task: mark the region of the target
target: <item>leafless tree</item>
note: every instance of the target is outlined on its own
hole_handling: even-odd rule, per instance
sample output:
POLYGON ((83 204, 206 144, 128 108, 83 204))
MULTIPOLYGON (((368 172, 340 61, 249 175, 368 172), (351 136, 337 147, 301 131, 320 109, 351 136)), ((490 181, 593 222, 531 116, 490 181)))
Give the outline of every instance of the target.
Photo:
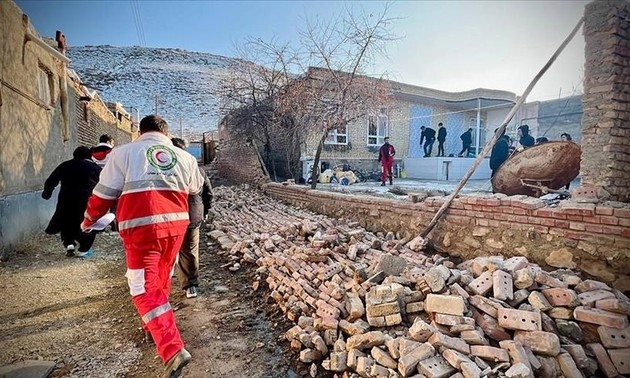
MULTIPOLYGON (((251 39, 242 45, 241 50, 248 61, 233 69, 231 75, 222 89, 226 110, 238 107, 250 107, 252 120, 249 124, 258 131, 246 130, 249 135, 259 135, 264 144, 267 158, 271 148, 271 134, 279 135, 285 145, 293 148, 286 149, 287 161, 296 161, 301 147, 306 144, 307 134, 316 135, 317 145, 313 166, 318 167, 322 149, 331 131, 345 128, 350 123, 366 115, 369 110, 386 104, 390 98, 390 88, 386 80, 369 76, 367 69, 375 57, 385 53, 385 44, 395 38, 390 31, 393 19, 388 17, 389 6, 385 6, 380 14, 370 14, 347 9, 337 17, 329 21, 307 20, 305 29, 299 33, 299 41, 296 46, 279 44, 276 40, 265 42, 259 39, 251 39), (271 130, 282 130, 278 134, 271 130)), ((316 187, 319 171, 315 168, 311 174, 312 188, 316 187)))

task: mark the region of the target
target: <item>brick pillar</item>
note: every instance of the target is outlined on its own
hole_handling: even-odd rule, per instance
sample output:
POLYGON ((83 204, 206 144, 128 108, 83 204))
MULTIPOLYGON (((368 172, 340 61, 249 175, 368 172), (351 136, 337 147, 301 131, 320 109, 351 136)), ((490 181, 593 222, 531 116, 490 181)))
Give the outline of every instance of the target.
POLYGON ((599 198, 630 202, 630 2, 622 0, 597 0, 588 4, 585 9, 584 35, 586 44, 585 51, 585 71, 582 128, 582 149, 581 172, 583 186, 599 188, 599 198))

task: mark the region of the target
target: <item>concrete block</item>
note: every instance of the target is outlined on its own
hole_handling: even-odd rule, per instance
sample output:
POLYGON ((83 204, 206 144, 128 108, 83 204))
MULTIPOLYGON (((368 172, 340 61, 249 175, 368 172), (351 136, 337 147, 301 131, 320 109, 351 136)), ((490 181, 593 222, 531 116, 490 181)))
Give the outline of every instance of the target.
POLYGON ((600 371, 608 378, 618 377, 618 373, 617 369, 610 358, 608 354, 602 345, 598 343, 586 344, 587 350, 590 350, 595 356, 597 360, 599 367, 600 371))
POLYGON ((493 285, 492 283, 494 298, 501 300, 513 300, 513 289, 512 276, 509 274, 501 270, 497 270, 492 273, 493 285))
POLYGON ((420 318, 416 318, 413 325, 409 328, 409 334, 413 340, 420 342, 426 342, 432 334, 436 333, 437 329, 429 324, 425 322, 420 318))
POLYGON ((456 296, 444 295, 428 294, 425 303, 425 311, 429 312, 447 314, 453 315, 462 316, 465 310, 465 305, 462 297, 456 296))
POLYGON ((525 289, 521 289, 514 292, 514 298, 513 300, 508 302, 510 306, 515 307, 519 306, 522 303, 527 299, 529 295, 529 291, 525 289))
POLYGON ((528 259, 522 256, 515 256, 517 257, 512 257, 508 259, 503 262, 503 269, 510 273, 512 276, 518 270, 525 268, 529 265, 528 259))
POLYGON ((370 373, 370 377, 388 377, 389 375, 389 370, 385 367, 376 363, 372 365, 371 364, 370 373))
POLYGON ((428 378, 445 378, 449 377, 456 372, 455 368, 450 365, 442 356, 439 355, 423 360, 418 363, 418 369, 420 373, 428 378))
POLYGON ((501 348, 498 348, 485 345, 472 345, 470 348, 470 353, 481 358, 485 360, 496 362, 510 362, 509 356, 507 351, 501 348))
POLYGON ((435 349, 431 344, 427 343, 423 343, 412 351, 406 354, 399 359, 398 364, 398 370, 403 377, 407 377, 411 375, 417 366, 420 361, 426 359, 435 355, 435 349))
POLYGON ((369 357, 358 357, 355 371, 360 375, 367 378, 371 376, 371 368, 374 363, 375 363, 373 359, 369 357))
POLYGON ((299 356, 299 360, 304 363, 310 363, 321 359, 322 355, 318 350, 314 350, 308 348, 301 351, 299 356))
POLYGON ((514 272, 513 276, 514 278, 513 283, 516 288, 520 290, 525 289, 530 287, 534 284, 535 274, 530 269, 526 268, 522 268, 514 272))
POLYGON ((399 355, 402 356, 406 355, 406 354, 410 353, 417 348, 422 344, 421 342, 417 342, 413 340, 405 338, 401 338, 400 340, 399 338, 399 355))
POLYGON ((602 310, 595 308, 588 308, 580 306, 574 310, 574 318, 579 321, 596 324, 618 329, 623 329, 629 327, 628 317, 625 315, 602 310))
POLYGON ((595 290, 593 291, 589 291, 578 294, 578 298, 583 306, 593 307, 597 301, 605 299, 615 298, 613 293, 609 291, 603 290, 595 290))
POLYGON ((593 280, 585 280, 575 286, 575 290, 579 293, 596 290, 605 290, 612 291, 612 288, 611 288, 606 284, 602 282, 593 280))
POLYGON ((517 341, 531 349, 533 352, 550 356, 557 356, 560 352, 560 342, 558 336, 552 333, 541 331, 517 331, 514 337, 514 341, 517 341))
POLYGON ((580 302, 577 294, 574 290, 561 288, 551 288, 549 289, 545 289, 541 291, 546 298, 552 306, 557 307, 561 306, 574 308, 580 305, 580 302))
POLYGON ((630 347, 630 326, 623 329, 618 329, 602 326, 596 328, 602 344, 605 348, 626 348, 630 347))
POLYGON ((358 294, 350 292, 347 292, 346 295, 347 296, 345 304, 348 315, 348 319, 346 320, 353 321, 359 319, 365 314, 365 309, 362 301, 358 294))
POLYGON ((612 349, 608 351, 608 353, 613 364, 616 368, 619 374, 626 375, 630 374, 630 348, 623 349, 612 349))
POLYGON ((420 313, 420 312, 424 311, 424 302, 420 301, 421 302, 415 302, 407 303, 405 307, 405 312, 408 314, 420 313))
POLYGON ((370 326, 368 323, 360 319, 359 319, 352 323, 342 319, 339 322, 339 329, 345 334, 349 336, 359 335, 365 333, 369 330, 370 326))
POLYGON ((387 326, 394 326, 402 323, 402 317, 400 313, 396 313, 398 314, 394 314, 385 316, 385 322, 387 326))
POLYGON ((385 316, 393 314, 400 314, 400 307, 398 301, 393 302, 380 304, 376 305, 372 305, 368 304, 367 309, 367 317, 376 317, 385 316))
POLYGON ((492 288, 493 284, 492 273, 488 271, 483 272, 478 278, 474 279, 467 287, 475 294, 485 296, 492 288))
POLYGON ((542 330, 541 317, 540 312, 535 312, 518 310, 503 308, 498 309, 498 318, 497 318, 499 326, 509 329, 517 330, 534 331, 542 330))

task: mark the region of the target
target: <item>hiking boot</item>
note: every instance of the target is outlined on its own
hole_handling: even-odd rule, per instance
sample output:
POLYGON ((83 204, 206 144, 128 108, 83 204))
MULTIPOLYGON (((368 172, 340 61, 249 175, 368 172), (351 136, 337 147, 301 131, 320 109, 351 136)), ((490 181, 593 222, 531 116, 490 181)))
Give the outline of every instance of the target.
POLYGON ((383 182, 382 181, 381 186, 386 186, 386 184, 387 183, 383 182))
POLYGON ((188 298, 193 298, 197 297, 198 293, 196 288, 195 286, 191 286, 185 290, 187 299, 188 298))
POLYGON ((89 250, 84 252, 80 252, 80 251, 76 253, 76 257, 84 259, 84 258, 88 258, 92 256, 93 254, 93 250, 91 247, 89 250))
POLYGON ((150 332, 145 330, 144 333, 144 342, 149 345, 155 345, 155 342, 153 338, 151 333, 150 332))
POLYGON ((74 244, 69 244, 66 248, 66 257, 74 257, 75 255, 75 248, 74 244))
POLYGON ((392 185, 393 185, 393 180, 391 177, 389 180, 389 184, 392 185))
POLYGON ((190 362, 191 356, 189 352, 185 349, 181 349, 178 353, 173 356, 166 364, 164 373, 163 378, 175 378, 179 377, 181 373, 183 368, 190 362))

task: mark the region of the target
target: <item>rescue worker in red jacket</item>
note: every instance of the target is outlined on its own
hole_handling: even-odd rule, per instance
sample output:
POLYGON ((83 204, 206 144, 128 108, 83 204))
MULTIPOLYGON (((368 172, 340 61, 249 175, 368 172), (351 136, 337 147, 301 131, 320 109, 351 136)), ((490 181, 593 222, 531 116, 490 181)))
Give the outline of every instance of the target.
POLYGON ((144 328, 149 331, 156 345, 158 353, 166 365, 164 377, 177 377, 192 358, 185 348, 175 323, 175 316, 169 300, 171 270, 189 224, 188 196, 197 194, 202 190, 203 180, 194 157, 186 152, 174 147, 167 135, 169 127, 164 119, 151 114, 140 121, 140 137, 134 142, 118 147, 112 151, 89 201, 81 229, 86 229, 107 212, 117 199, 118 227, 126 253, 127 270, 126 275, 133 301, 142 319, 144 328))
POLYGON ((393 145, 389 144, 389 137, 385 137, 384 142, 379 151, 379 156, 378 160, 381 164, 382 168, 381 178, 382 186, 386 186, 386 179, 389 178, 390 185, 394 184, 393 183, 393 167, 395 151, 393 145))

